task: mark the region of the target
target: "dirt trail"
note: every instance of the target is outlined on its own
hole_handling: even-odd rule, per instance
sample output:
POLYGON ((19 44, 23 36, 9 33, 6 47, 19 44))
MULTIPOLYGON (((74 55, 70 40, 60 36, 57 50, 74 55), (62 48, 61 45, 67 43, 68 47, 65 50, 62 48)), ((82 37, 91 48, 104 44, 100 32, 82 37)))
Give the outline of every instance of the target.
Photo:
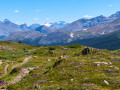
POLYGON ((11 69, 13 69, 22 65, 28 62, 29 59, 33 57, 32 56, 28 56, 30 57, 25 58, 23 62, 15 65, 11 67, 13 68, 11 69))
POLYGON ((4 75, 6 75, 8 71, 8 68, 9 64, 7 64, 4 69, 4 75))
POLYGON ((116 57, 119 58, 120 58, 120 56, 116 57))
POLYGON ((10 84, 14 84, 18 82, 25 76, 28 74, 29 74, 30 70, 33 70, 35 68, 22 68, 19 74, 14 80, 9 83, 10 84))
MULTIPOLYGON (((9 84, 13 84, 20 81, 22 78, 23 77, 27 75, 28 73, 29 75, 30 70, 33 70, 35 68, 22 68, 18 76, 17 77, 16 76, 14 80, 9 83, 9 84)), ((33 57, 32 56, 28 56, 30 57, 25 58, 23 62, 19 64, 14 65, 12 68, 13 69, 22 65, 28 62, 29 59, 33 57)))
MULTIPOLYGON (((30 57, 25 58, 23 62, 15 65, 11 68, 14 69, 16 67, 18 67, 26 63, 26 61, 27 63, 29 59, 33 57, 32 56, 28 56, 30 57)), ((7 64, 4 69, 4 74, 2 75, 6 75, 8 71, 9 64, 7 64)), ((1 61, 0 64, 1 66, 1 61)))
POLYGON ((1 59, 0 61, 0 66, 1 66, 3 62, 2 61, 1 59))
MULTIPOLYGON (((7 73, 9 64, 8 64, 4 67, 4 71, 3 75, 6 75, 7 73)), ((1 66, 3 62, 2 61, 1 59, 0 61, 0 66, 1 66)))

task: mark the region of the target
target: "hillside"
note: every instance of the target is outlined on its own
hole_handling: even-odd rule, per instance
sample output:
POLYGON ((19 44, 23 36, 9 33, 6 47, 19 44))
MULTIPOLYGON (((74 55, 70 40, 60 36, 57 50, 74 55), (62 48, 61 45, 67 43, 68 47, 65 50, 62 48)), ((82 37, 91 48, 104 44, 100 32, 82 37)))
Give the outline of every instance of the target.
POLYGON ((38 43, 41 38, 42 37, 45 35, 37 31, 27 31, 23 32, 15 32, 6 37, 0 40, 5 41, 19 42, 20 39, 23 43, 28 44, 34 45, 38 45, 38 43))
POLYGON ((7 42, 0 42, 0 75, 0 79, 2 84, 0 84, 0 88, 6 88, 9 90, 49 90, 47 89, 56 90, 67 90, 71 89, 75 90, 79 89, 80 90, 89 89, 102 90, 100 89, 107 90, 111 90, 120 89, 120 74, 119 70, 120 66, 119 59, 120 61, 120 50, 114 51, 103 50, 92 48, 86 49, 89 53, 85 53, 85 47, 80 45, 59 46, 36 46, 38 47, 22 44, 23 43, 7 42))
POLYGON ((93 27, 87 29, 87 31, 89 31, 95 34, 101 34, 102 35, 107 34, 111 32, 118 31, 116 30, 120 29, 120 18, 115 20, 114 20, 111 22, 106 24, 93 27))
POLYGON ((70 44, 79 44, 92 47, 102 49, 115 50, 120 49, 120 30, 117 30, 117 31, 109 33, 110 34, 106 34, 98 37, 93 38, 95 37, 92 38, 84 39, 80 40, 82 39, 79 39, 75 40, 69 43, 70 44))

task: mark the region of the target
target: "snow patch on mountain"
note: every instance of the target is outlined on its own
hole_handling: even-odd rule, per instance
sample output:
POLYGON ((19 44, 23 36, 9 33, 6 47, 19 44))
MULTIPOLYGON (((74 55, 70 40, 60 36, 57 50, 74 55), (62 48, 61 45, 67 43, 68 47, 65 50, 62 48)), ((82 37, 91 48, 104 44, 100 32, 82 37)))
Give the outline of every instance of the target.
POLYGON ((50 23, 45 23, 44 25, 48 27, 52 26, 51 25, 50 23))
POLYGON ((88 29, 83 29, 85 31, 88 29))
POLYGON ((73 38, 74 36, 75 35, 71 32, 70 36, 73 38))

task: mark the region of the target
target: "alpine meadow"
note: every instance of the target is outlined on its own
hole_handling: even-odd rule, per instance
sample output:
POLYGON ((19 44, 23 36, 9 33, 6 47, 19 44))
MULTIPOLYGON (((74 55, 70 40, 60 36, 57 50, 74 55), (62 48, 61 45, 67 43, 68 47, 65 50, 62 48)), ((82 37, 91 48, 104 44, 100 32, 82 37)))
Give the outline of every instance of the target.
POLYGON ((120 90, 120 1, 116 0, 0 0, 0 90, 120 90))

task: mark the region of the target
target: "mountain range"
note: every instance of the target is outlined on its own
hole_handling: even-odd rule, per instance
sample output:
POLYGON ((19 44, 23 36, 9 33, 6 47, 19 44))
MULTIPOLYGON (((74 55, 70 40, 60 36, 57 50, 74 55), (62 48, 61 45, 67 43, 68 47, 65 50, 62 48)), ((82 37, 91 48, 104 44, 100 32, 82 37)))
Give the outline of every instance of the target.
POLYGON ((120 18, 120 11, 116 12, 117 13, 110 15, 112 16, 106 17, 102 15, 89 19, 85 19, 85 18, 77 20, 78 21, 72 22, 73 23, 66 25, 68 26, 63 27, 62 30, 74 32, 75 31, 85 30, 90 27, 102 25, 110 22, 116 19, 120 18))
POLYGON ((71 42, 68 44, 80 44, 86 46, 88 46, 101 49, 115 50, 120 49, 120 29, 114 32, 110 32, 112 33, 106 34, 98 37, 83 39, 78 39, 71 42))
MULTIPOLYGON (((89 19, 87 19, 83 18, 68 24, 63 21, 52 23, 47 23, 44 25, 34 24, 28 27, 26 24, 21 25, 17 25, 13 23, 8 20, 1 22, 2 24, 10 27, 13 27, 14 31, 13 29, 11 33, 10 32, 5 35, 9 35, 0 40, 6 41, 10 41, 17 42, 20 40, 24 43, 26 44, 37 45, 60 45, 77 44, 81 44, 86 46, 90 46, 103 49, 119 49, 120 47, 118 44, 119 44, 119 40, 120 22, 120 12, 116 12, 116 13, 108 17, 106 17, 102 15, 89 19), (117 41, 115 45, 117 45, 115 48, 112 43, 115 43, 115 39, 117 41)), ((1 38, 4 37, 1 33, 1 38)), ((1 28, 1 24, 0 26, 1 28)))
POLYGON ((21 25, 17 25, 17 24, 11 22, 10 20, 6 19, 2 22, 0 22, 0 36, 6 36, 14 32, 19 31, 29 31, 30 29, 29 30, 26 24, 21 25))
POLYGON ((48 27, 48 26, 45 25, 47 24, 43 25, 37 24, 33 24, 29 26, 27 26, 27 24, 18 25, 14 23, 7 19, 6 19, 2 22, 0 22, 0 38, 10 35, 12 33, 20 31, 20 32, 23 31, 28 31, 32 30, 36 31, 34 30, 38 31, 37 30, 42 32, 45 33, 45 32, 48 33, 53 32, 55 29, 56 27, 57 29, 62 27, 68 24, 63 21, 52 23, 49 24, 52 25, 48 27), (51 29, 52 29, 54 28, 54 29, 52 32, 51 29))
POLYGON ((44 26, 46 25, 42 25, 40 26, 34 30, 37 31, 38 31, 42 33, 50 33, 56 31, 56 28, 52 27, 44 26))

